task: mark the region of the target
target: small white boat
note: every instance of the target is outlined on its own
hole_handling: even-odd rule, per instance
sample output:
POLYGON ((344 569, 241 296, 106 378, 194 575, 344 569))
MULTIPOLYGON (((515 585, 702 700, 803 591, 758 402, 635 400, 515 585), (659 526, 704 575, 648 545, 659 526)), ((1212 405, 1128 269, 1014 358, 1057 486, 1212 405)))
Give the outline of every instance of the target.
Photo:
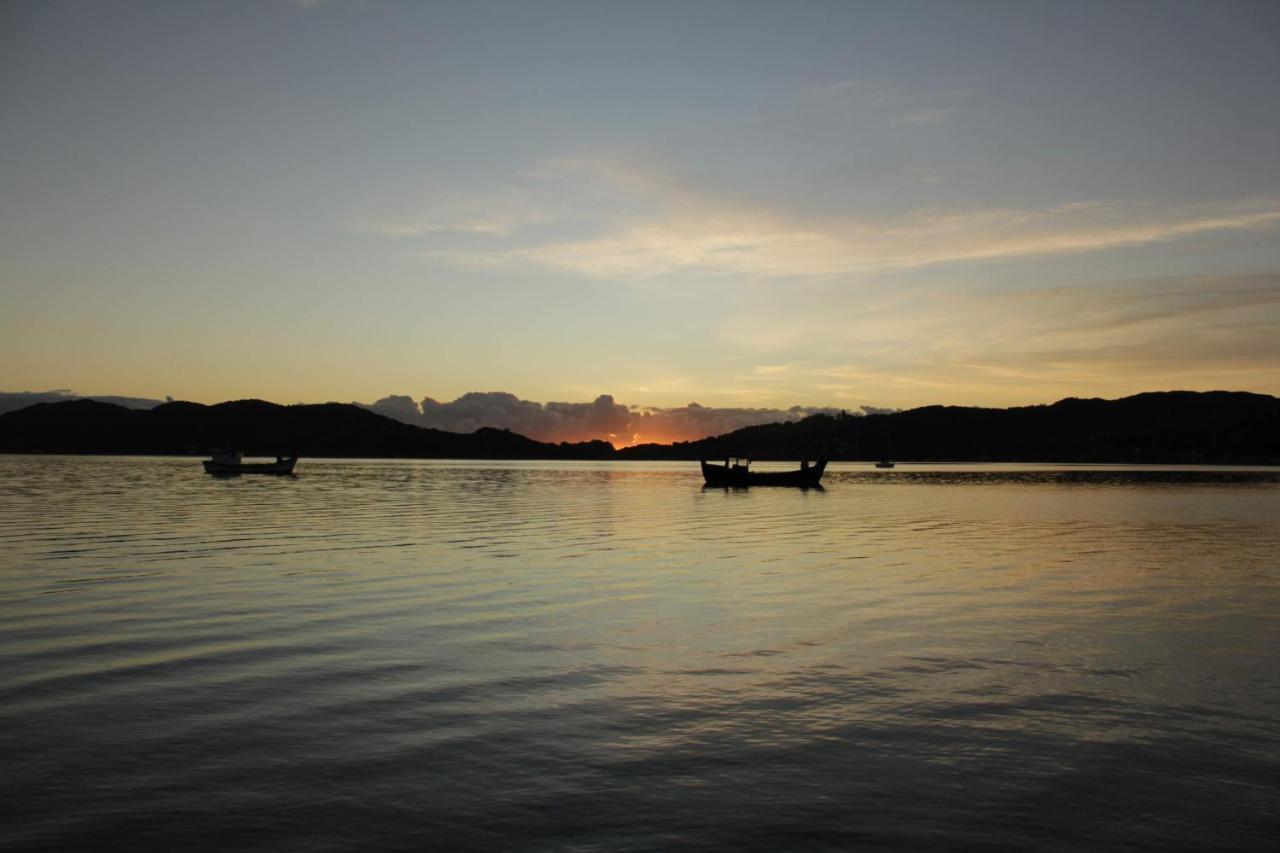
POLYGON ((299 456, 277 456, 276 462, 250 463, 243 462, 243 452, 238 450, 228 450, 215 453, 212 459, 203 461, 205 473, 226 475, 251 473, 266 474, 291 474, 299 456))

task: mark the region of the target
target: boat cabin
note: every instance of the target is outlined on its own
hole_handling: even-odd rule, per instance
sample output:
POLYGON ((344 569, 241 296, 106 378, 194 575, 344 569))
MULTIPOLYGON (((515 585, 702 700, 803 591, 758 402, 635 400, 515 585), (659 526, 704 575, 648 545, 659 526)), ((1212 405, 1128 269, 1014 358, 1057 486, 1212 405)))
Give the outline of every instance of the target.
MULTIPOLYGON (((751 463, 750 459, 746 457, 726 457, 724 467, 725 471, 732 471, 747 472, 751 463)), ((805 471, 809 470, 810 464, 807 458, 801 460, 800 470, 805 471)))
POLYGON ((737 488, 754 485, 784 485, 806 487, 817 487, 826 465, 826 460, 820 458, 815 465, 810 465, 808 459, 802 460, 799 470, 753 472, 749 470, 750 460, 745 457, 736 457, 730 456, 725 458, 723 465, 700 460, 700 465, 706 485, 737 488))

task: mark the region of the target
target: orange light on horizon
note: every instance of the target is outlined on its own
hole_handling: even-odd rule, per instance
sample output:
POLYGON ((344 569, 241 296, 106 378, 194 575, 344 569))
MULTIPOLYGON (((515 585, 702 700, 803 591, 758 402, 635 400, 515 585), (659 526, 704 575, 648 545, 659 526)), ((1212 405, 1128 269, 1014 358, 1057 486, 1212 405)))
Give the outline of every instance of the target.
POLYGON ((650 434, 634 433, 627 435, 608 433, 585 434, 580 431, 562 435, 550 435, 542 434, 531 436, 536 440, 554 443, 565 442, 574 443, 601 440, 611 443, 615 449, 623 449, 642 444, 669 444, 692 441, 707 437, 705 433, 689 434, 650 434))
POLYGON ((621 449, 642 444, 670 444, 680 441, 690 441, 705 437, 701 435, 667 435, 634 433, 628 438, 621 436, 611 435, 609 439, 617 449, 621 449))
POLYGON ((606 437, 613 445, 617 449, 621 449, 633 446, 640 443, 640 434, 633 434, 629 437, 610 434, 606 437))

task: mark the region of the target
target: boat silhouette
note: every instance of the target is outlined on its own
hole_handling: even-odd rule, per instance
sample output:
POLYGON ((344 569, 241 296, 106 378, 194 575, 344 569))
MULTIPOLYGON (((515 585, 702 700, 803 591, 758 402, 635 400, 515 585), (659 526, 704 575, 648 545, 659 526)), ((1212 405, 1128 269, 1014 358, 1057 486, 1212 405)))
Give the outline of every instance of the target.
POLYGON ((729 457, 723 465, 700 460, 701 469, 707 486, 724 487, 768 486, 817 487, 827 464, 826 459, 820 459, 813 465, 809 465, 808 460, 802 461, 801 469, 790 471, 770 471, 762 472, 749 470, 750 459, 729 457))
POLYGON ((260 474, 291 474, 298 459, 298 455, 290 456, 277 456, 275 462, 255 463, 243 463, 243 451, 228 450, 215 453, 212 459, 203 461, 205 473, 225 475, 253 473, 260 474))

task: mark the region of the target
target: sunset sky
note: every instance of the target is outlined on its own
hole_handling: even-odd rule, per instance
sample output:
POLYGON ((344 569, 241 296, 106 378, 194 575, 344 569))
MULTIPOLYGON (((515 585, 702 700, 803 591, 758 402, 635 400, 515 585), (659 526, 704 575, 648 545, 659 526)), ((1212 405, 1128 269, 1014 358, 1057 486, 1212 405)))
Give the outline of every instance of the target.
POLYGON ((624 405, 721 407, 1011 405, 1179 388, 1280 392, 1280 3, 1255 3, 457 2, 41 2, 0 4, 0 391, 51 390, 201 400, 370 401, 393 394, 449 400, 470 391, 505 391, 530 400, 591 401, 606 393, 624 405))

